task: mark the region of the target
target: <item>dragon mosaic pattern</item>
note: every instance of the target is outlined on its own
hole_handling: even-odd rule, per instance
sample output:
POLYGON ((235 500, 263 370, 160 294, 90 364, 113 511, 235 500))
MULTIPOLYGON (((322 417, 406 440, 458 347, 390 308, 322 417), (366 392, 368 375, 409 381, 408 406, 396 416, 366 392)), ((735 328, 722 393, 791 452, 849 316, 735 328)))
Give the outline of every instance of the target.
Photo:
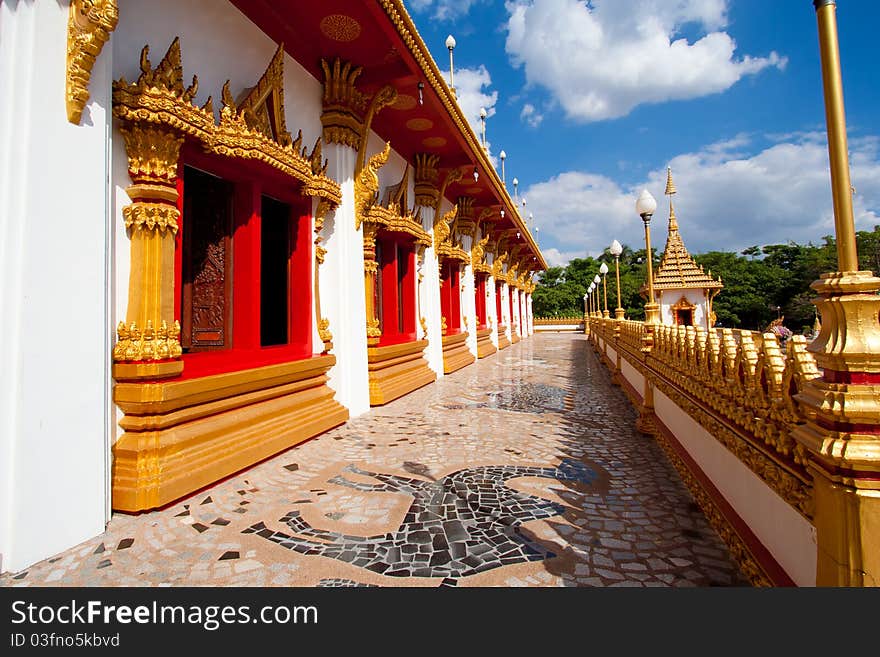
POLYGON ((380 483, 368 484, 352 481, 342 476, 333 477, 329 482, 365 492, 401 492, 411 494, 414 499, 400 527, 394 532, 366 537, 341 534, 313 527, 301 517, 299 511, 292 511, 279 520, 288 526, 292 534, 273 531, 261 523, 249 527, 243 533, 254 533, 295 552, 332 558, 392 577, 432 577, 453 578, 464 577, 506 565, 548 559, 556 555, 519 532, 523 522, 561 515, 567 507, 542 498, 518 492, 508 487, 505 482, 517 477, 538 477, 592 485, 599 476, 598 472, 580 461, 565 459, 559 467, 489 466, 459 470, 434 482, 420 479, 364 471, 352 465, 346 467, 344 471, 372 478, 380 483))

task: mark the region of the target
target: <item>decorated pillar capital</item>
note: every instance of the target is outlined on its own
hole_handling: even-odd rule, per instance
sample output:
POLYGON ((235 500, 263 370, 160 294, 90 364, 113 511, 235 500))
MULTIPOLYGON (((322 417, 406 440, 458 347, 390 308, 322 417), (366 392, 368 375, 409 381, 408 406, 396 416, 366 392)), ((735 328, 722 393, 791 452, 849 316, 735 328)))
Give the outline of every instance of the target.
POLYGON ((427 153, 419 153, 414 156, 414 183, 415 205, 424 207, 435 208, 439 202, 439 163, 440 159, 438 155, 427 153))

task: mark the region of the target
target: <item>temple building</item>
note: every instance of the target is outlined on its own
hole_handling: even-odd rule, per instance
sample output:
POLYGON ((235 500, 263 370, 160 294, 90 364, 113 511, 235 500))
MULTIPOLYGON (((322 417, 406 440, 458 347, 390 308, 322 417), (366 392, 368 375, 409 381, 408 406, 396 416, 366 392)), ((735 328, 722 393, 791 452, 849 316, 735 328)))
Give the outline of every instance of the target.
POLYGON ((673 181, 671 169, 668 169, 665 194, 669 197, 669 210, 668 237, 659 268, 654 276, 653 283, 656 300, 660 307, 660 323, 671 325, 700 326, 708 330, 715 325, 715 315, 712 309, 712 302, 723 287, 720 278, 716 280, 699 265, 695 262, 685 246, 680 233, 672 198, 677 191, 673 181))
POLYGON ((6 120, 0 128, 0 262, 4 320, 0 329, 0 459, 5 469, 0 494, 0 571, 20 569, 101 532, 112 511, 135 512, 156 509, 470 364, 532 334, 532 275, 547 266, 538 246, 400 0, 326 0, 322 2, 74 0, 0 4, 0 76, 11 91, 0 98, 6 120))

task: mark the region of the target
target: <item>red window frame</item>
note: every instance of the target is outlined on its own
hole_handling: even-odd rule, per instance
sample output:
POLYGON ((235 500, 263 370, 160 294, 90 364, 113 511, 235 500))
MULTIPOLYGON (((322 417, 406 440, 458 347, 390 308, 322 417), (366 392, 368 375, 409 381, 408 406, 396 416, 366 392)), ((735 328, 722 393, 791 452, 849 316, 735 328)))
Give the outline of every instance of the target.
POLYGON ((441 299, 441 315, 446 318, 447 328, 447 335, 454 335, 462 332, 461 319, 460 271, 459 262, 452 260, 445 260, 442 264, 441 299))
POLYGON ((193 378, 309 358, 313 357, 312 293, 313 285, 311 224, 311 200, 301 195, 288 177, 262 163, 244 161, 206 154, 197 145, 187 142, 181 150, 177 184, 180 216, 175 248, 175 318, 180 320, 183 264, 183 227, 187 219, 184 213, 185 194, 183 168, 188 165, 231 182, 234 187, 232 245, 232 297, 231 348, 183 354, 184 370, 181 378, 193 378), (291 209, 290 224, 291 247, 288 268, 288 344, 262 347, 261 342, 260 319, 261 289, 261 200, 264 195, 288 205, 291 209))
POLYGON ((477 273, 476 278, 477 282, 475 292, 475 303, 478 327, 484 330, 487 326, 487 317, 486 292, 487 274, 483 273, 477 273))
POLYGON ((416 260, 415 247, 412 238, 404 234, 385 231, 380 231, 377 236, 378 250, 381 255, 379 264, 380 274, 377 278, 377 303, 376 310, 383 331, 378 345, 383 346, 415 341, 417 337, 416 326, 416 260))

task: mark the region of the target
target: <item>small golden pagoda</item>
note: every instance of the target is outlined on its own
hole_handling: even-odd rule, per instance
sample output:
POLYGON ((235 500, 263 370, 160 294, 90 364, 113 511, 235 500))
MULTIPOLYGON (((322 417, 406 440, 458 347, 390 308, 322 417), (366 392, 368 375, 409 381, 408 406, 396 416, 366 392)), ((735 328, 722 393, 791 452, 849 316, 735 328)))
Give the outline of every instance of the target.
POLYGON ((713 298, 724 288, 721 279, 716 280, 700 266, 694 260, 685 247, 680 234, 672 198, 677 192, 672 176, 671 168, 667 168, 667 183, 665 193, 669 198, 669 213, 668 236, 660 267, 654 277, 654 286, 655 296, 660 306, 661 322, 665 324, 702 326, 708 330, 715 324, 715 315, 712 309, 713 298))

